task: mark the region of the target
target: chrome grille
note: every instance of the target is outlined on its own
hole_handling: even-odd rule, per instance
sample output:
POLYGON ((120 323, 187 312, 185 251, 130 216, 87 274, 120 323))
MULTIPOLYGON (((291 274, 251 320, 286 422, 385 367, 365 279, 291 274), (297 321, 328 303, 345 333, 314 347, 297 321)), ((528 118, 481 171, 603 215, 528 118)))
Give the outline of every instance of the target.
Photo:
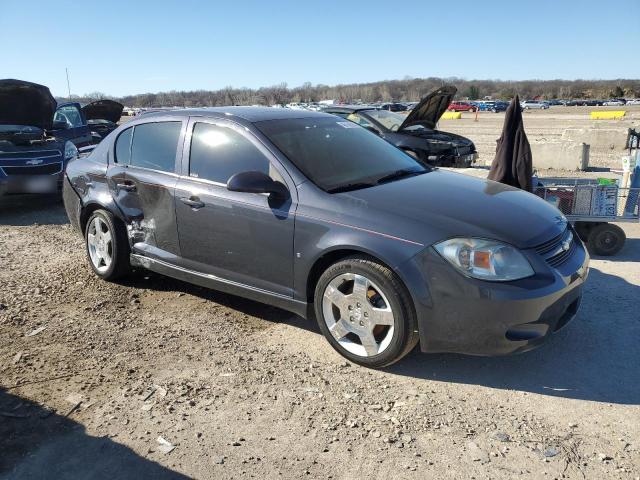
POLYGON ((9 160, 30 159, 37 158, 45 160, 50 158, 59 157, 63 154, 58 150, 37 150, 33 151, 22 151, 0 152, 0 160, 9 160))
POLYGON ((7 175, 51 175, 59 173, 62 171, 62 162, 55 162, 47 164, 31 166, 2 166, 0 169, 7 175))
POLYGON ((576 248, 576 243, 575 234, 571 228, 567 227, 564 232, 555 237, 550 240, 535 247, 536 252, 542 256, 549 265, 555 268, 567 261, 574 252, 576 248))

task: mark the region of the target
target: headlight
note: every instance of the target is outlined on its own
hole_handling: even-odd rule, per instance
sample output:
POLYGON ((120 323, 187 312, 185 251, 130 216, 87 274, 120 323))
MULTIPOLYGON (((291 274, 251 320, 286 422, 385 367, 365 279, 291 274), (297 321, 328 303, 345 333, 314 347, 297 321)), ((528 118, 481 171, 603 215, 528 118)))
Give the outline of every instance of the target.
POLYGON ((436 244, 435 248, 442 257, 464 274, 479 279, 491 281, 511 281, 532 276, 534 272, 528 260, 514 247, 497 241, 472 238, 455 238, 436 244))
POLYGON ((78 150, 72 142, 68 141, 65 143, 64 158, 67 161, 77 157, 78 155, 78 150))

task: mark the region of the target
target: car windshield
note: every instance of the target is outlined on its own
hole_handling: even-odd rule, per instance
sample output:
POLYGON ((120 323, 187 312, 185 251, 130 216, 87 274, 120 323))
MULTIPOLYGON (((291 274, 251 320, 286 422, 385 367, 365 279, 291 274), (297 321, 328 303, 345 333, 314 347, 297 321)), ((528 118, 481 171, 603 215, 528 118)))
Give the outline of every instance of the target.
POLYGON ((404 115, 386 110, 367 110, 362 113, 364 113, 381 124, 386 128, 394 132, 398 130, 399 126, 403 123, 406 118, 406 115, 404 115))
POLYGON ((423 173, 429 171, 413 158, 367 130, 351 122, 337 118, 302 118, 256 122, 256 127, 310 180, 325 191, 332 192, 352 190, 372 186, 383 181, 391 181, 410 175, 423 173))

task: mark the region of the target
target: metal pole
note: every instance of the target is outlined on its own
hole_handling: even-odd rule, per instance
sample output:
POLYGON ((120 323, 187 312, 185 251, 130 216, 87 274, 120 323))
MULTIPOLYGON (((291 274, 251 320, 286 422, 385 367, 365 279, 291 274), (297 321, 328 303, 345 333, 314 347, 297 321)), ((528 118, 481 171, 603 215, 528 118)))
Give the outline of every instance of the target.
POLYGON ((69 100, 71 98, 70 87, 69 77, 68 68, 65 68, 66 74, 67 83, 68 91, 68 96, 69 100))

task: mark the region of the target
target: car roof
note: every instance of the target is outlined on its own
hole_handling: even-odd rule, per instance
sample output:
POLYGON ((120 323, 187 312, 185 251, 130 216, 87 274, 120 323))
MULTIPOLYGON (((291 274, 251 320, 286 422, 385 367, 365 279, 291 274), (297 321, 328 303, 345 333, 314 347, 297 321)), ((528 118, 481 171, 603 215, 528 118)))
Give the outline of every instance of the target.
POLYGON ((227 107, 211 107, 184 109, 172 109, 145 114, 143 118, 173 117, 180 116, 196 116, 218 118, 222 116, 235 117, 251 123, 256 122, 270 120, 289 119, 313 117, 325 117, 329 114, 305 110, 296 110, 284 108, 258 107, 242 106, 231 106, 227 107))

